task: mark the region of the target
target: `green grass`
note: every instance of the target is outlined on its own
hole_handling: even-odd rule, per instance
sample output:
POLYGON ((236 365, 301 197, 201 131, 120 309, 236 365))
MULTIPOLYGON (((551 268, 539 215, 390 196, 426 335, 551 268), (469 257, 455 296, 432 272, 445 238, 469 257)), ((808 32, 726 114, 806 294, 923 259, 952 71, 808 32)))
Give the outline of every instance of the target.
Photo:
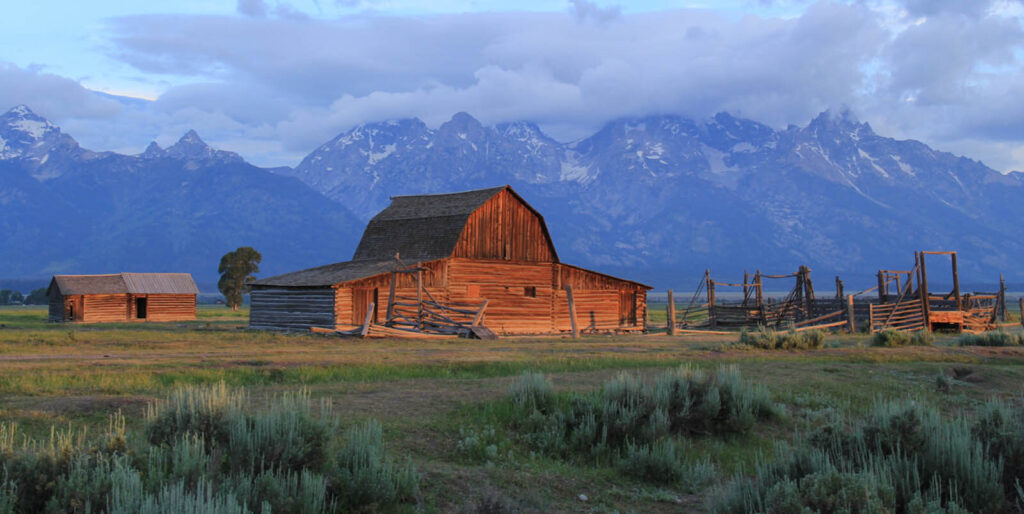
MULTIPOLYGON (((180 386, 220 383, 248 388, 250 407, 261 405, 270 397, 308 387, 313 398, 329 400, 346 419, 343 430, 372 418, 381 422, 385 447, 394 455, 407 456, 422 474, 420 511, 447 512, 489 505, 536 511, 702 511, 714 488, 694 490, 682 483, 652 483, 640 472, 630 475, 614 463, 548 456, 519 440, 507 421, 513 417, 512 402, 505 399, 510 379, 526 371, 537 371, 553 381, 555 397, 563 401, 574 394, 595 394, 606 382, 625 370, 644 382, 684 363, 704 371, 735 364, 746 380, 765 386, 786 413, 778 420, 758 424, 748 433, 680 436, 675 451, 685 463, 709 462, 717 471, 714 486, 721 486, 736 472, 751 473, 759 458, 773 458, 775 445, 817 428, 836 416, 865 417, 879 400, 912 397, 939 410, 944 418, 974 414, 990 397, 1013 398, 1024 378, 1024 347, 957 346, 957 335, 937 334, 933 346, 873 347, 868 335, 827 334, 820 349, 754 353, 728 347, 739 336, 590 336, 576 340, 560 338, 505 338, 494 341, 426 341, 356 340, 305 334, 279 334, 245 330, 247 312, 202 306, 195 323, 47 324, 45 308, 0 308, 0 385, 0 422, 17 422, 21 433, 46 439, 52 427, 86 427, 89 434, 103 434, 110 412, 125 411, 128 431, 142 431, 146 404, 180 386), (949 377, 945 391, 935 386, 938 374, 949 377), (590 497, 584 505, 577 495, 590 497)), ((635 455, 633 470, 658 469, 668 451, 661 446, 657 455, 635 455)))

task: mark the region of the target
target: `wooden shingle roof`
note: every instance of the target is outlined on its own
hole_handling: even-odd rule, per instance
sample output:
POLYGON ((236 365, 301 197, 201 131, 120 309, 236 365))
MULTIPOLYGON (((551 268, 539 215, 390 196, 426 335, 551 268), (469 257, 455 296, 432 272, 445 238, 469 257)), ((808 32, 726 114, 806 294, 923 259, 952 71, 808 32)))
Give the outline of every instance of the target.
POLYGON ((377 261, 352 261, 336 263, 258 280, 250 284, 257 287, 264 286, 271 287, 275 286, 290 287, 322 287, 390 272, 395 269, 396 262, 393 258, 389 260, 377 261))
POLYGON ((353 261, 366 260, 393 260, 397 253, 404 261, 431 260, 450 257, 471 213, 509 186, 491 188, 457 193, 393 197, 390 205, 374 217, 369 223, 356 250, 353 261))
POLYGON ((103 294, 199 294, 198 288, 189 273, 121 273, 119 274, 87 275, 54 275, 49 286, 48 295, 55 289, 62 295, 103 294))

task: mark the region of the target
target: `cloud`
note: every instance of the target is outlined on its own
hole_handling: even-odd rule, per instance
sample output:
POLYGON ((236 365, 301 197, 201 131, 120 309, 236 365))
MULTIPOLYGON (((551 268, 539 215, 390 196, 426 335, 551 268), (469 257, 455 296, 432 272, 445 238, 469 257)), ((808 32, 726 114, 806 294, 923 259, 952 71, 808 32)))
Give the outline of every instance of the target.
POLYGON ((851 103, 862 82, 860 66, 884 44, 886 37, 871 12, 862 6, 827 4, 813 6, 800 18, 787 20, 746 17, 737 21, 705 11, 677 11, 616 17, 614 23, 579 23, 580 18, 610 20, 615 9, 598 9, 592 4, 578 1, 572 14, 505 13, 407 17, 356 15, 335 21, 197 17, 132 17, 115 22, 118 56, 143 71, 181 74, 224 83, 225 90, 173 90, 164 96, 188 95, 193 105, 210 107, 245 122, 276 124, 287 147, 309 149, 355 123, 415 115, 435 124, 458 111, 468 111, 487 123, 527 119, 562 128, 562 137, 578 136, 610 119, 633 114, 668 113, 708 116, 720 110, 740 111, 772 124, 804 120, 837 103, 851 103), (220 100, 232 88, 253 99, 220 100), (281 105, 290 106, 290 113, 283 119, 281 105))
POLYGON ((110 118, 119 114, 123 107, 116 101, 97 96, 73 80, 36 69, 24 69, 9 63, 0 62, 0 113, 19 104, 29 105, 36 113, 46 117, 110 118))
POLYGON ((267 4, 262 0, 237 0, 237 12, 246 16, 265 18, 267 14, 267 4))
POLYGON ((591 19, 600 22, 607 22, 617 18, 621 15, 621 7, 617 5, 606 8, 600 8, 595 3, 585 0, 570 0, 572 11, 578 20, 584 20, 591 19))
MULTIPOLYGON (((1021 22, 1016 0, 925 2, 781 2, 800 12, 793 17, 735 16, 710 10, 677 10, 649 13, 623 13, 618 7, 602 8, 587 0, 570 1, 566 13, 478 13, 420 16, 387 16, 370 11, 333 19, 310 18, 277 1, 240 0, 237 11, 247 16, 150 15, 111 19, 107 34, 112 57, 147 75, 183 77, 186 85, 173 87, 144 107, 73 97, 87 93, 73 81, 35 71, 6 70, 27 85, 3 87, 4 73, 0 68, 0 99, 26 96, 47 80, 68 92, 34 96, 54 111, 72 108, 75 127, 92 124, 96 142, 112 143, 116 137, 169 140, 194 127, 210 142, 237 149, 259 164, 294 164, 303 154, 358 123, 416 116, 435 126, 462 110, 490 123, 528 119, 564 141, 586 135, 607 121, 624 116, 669 113, 701 118, 724 110, 776 126, 803 124, 823 109, 846 106, 885 135, 919 138, 942 149, 978 149, 986 154, 970 156, 1000 167, 1019 167, 1024 132, 1024 101, 1017 93, 1024 84, 1021 22), (129 127, 104 137, 96 119, 117 119, 129 127)), ((145 146, 134 139, 119 146, 145 146)), ((351 8, 368 3, 340 1, 351 8)))

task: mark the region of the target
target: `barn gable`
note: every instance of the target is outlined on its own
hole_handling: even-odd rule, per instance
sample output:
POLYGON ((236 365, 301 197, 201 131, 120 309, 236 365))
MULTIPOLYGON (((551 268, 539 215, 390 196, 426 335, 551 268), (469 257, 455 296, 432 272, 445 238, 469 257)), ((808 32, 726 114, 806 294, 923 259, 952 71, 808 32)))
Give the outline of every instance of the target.
POLYGON ((404 261, 423 261, 452 257, 557 262, 557 255, 542 216, 531 207, 508 186, 459 193, 394 197, 391 204, 369 222, 353 258, 354 261, 373 260, 391 260, 398 253, 404 261))

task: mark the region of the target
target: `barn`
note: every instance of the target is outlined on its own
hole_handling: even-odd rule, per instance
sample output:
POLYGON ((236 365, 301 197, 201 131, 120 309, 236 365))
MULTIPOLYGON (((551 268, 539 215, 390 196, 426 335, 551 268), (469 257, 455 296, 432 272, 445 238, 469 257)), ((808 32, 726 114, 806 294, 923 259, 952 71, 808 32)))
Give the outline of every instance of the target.
POLYGON ((194 320, 196 316, 196 297, 199 292, 190 274, 184 273, 122 273, 99 275, 54 275, 47 291, 49 298, 49 320, 53 322, 73 322, 86 323, 140 321, 177 321, 194 320))
POLYGON ((509 186, 457 193, 393 197, 390 205, 369 221, 352 260, 258 280, 251 285, 250 328, 300 330, 315 327, 342 330, 362 325, 367 318, 376 323, 388 322, 389 308, 402 304, 396 299, 425 296, 452 305, 476 305, 486 301, 485 325, 498 334, 531 334, 554 333, 572 330, 566 286, 571 288, 579 329, 597 331, 643 331, 646 317, 646 294, 651 287, 560 262, 543 217, 509 186), (415 273, 394 273, 402 268, 419 270, 415 273))

